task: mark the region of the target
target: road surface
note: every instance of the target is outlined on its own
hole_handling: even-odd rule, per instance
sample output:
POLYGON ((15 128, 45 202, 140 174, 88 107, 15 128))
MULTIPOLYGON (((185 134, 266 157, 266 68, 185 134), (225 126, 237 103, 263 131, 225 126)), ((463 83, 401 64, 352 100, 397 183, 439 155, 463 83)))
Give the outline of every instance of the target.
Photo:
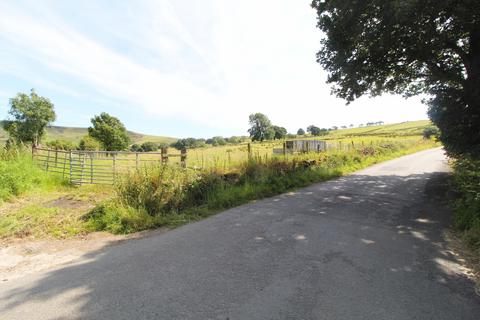
POLYGON ((480 299, 475 293, 473 283, 463 275, 461 266, 444 241, 442 233, 449 223, 449 212, 442 203, 444 178, 447 168, 442 149, 432 149, 380 164, 351 175, 231 209, 210 218, 160 235, 129 241, 90 253, 74 263, 52 270, 0 283, 0 319, 316 319, 436 319, 480 319, 480 299))

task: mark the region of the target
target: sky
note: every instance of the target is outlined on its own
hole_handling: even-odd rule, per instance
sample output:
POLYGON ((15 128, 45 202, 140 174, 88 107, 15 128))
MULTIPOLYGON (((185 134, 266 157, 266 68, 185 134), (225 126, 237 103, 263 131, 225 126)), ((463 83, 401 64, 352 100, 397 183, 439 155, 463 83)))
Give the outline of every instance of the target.
POLYGON ((312 124, 321 127, 329 127, 380 121, 388 123, 427 119, 426 108, 418 98, 405 99, 399 96, 363 97, 347 106, 343 100, 331 95, 331 86, 326 84, 327 74, 315 60, 315 54, 320 48, 321 33, 316 27, 316 17, 309 0, 138 0, 42 1, 0 0, 0 119, 7 116, 9 98, 33 88, 54 103, 57 116, 56 125, 87 127, 92 116, 104 112, 116 116, 131 130, 143 133, 179 137, 201 137, 247 135, 249 114, 259 112, 266 114, 274 124, 282 126, 293 132, 312 124))

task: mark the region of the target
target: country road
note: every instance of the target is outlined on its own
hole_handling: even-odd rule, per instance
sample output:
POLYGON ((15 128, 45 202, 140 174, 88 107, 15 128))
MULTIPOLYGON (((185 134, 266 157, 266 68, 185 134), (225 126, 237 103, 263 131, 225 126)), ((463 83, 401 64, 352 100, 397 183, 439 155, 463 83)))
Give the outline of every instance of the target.
POLYGON ((155 236, 128 241, 93 252, 72 263, 57 269, 33 274, 17 279, 0 283, 0 319, 309 319, 366 319, 427 319, 480 320, 480 297, 476 295, 473 282, 465 276, 456 256, 448 249, 443 233, 449 225, 450 213, 444 202, 445 180, 448 169, 442 149, 432 149, 376 165, 351 175, 231 209, 207 219, 155 236))

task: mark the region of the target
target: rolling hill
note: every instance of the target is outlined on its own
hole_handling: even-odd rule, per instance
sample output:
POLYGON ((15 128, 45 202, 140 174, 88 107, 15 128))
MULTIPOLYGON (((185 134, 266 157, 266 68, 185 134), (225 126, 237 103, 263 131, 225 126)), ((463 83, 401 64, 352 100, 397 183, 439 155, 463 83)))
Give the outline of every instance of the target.
MULTIPOLYGON (((78 143, 82 137, 88 134, 87 128, 70 127, 52 126, 47 128, 47 132, 44 141, 61 140, 72 141, 70 142, 78 143)), ((144 142, 149 141, 157 143, 170 143, 174 142, 178 140, 177 138, 161 136, 147 135, 131 131, 128 131, 129 136, 131 137, 132 143, 140 144, 144 142)), ((0 144, 2 144, 8 139, 8 135, 0 125, 0 144)))
POLYGON ((422 135, 425 128, 433 124, 428 120, 420 120, 418 121, 411 121, 399 123, 391 124, 368 126, 331 131, 330 134, 340 137, 359 136, 415 136, 422 135))

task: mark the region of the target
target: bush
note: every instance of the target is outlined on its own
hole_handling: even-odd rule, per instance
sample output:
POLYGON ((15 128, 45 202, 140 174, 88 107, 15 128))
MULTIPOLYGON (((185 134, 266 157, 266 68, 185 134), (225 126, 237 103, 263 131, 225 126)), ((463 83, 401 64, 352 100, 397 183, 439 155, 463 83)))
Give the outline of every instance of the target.
POLYGON ((439 130, 438 128, 433 126, 429 126, 423 130, 423 138, 425 139, 429 139, 433 137, 436 138, 438 138, 439 134, 439 130))
POLYGON ((47 147, 58 150, 64 150, 68 151, 71 150, 75 150, 76 148, 75 144, 73 142, 64 140, 54 140, 46 143, 47 147))
POLYGON ((86 135, 80 140, 79 145, 79 149, 82 150, 93 151, 97 151, 102 149, 102 146, 100 142, 94 138, 90 136, 86 135))
POLYGON ((158 146, 156 143, 152 142, 144 142, 141 146, 141 150, 144 152, 150 152, 157 151, 159 147, 158 146))
POLYGON ((455 161, 453 166, 454 170, 454 180, 456 191, 458 192, 459 196, 455 203, 455 208, 454 225, 457 230, 461 232, 467 244, 468 244, 473 248, 479 250, 480 248, 480 160, 475 160, 468 158, 463 158, 455 161))

